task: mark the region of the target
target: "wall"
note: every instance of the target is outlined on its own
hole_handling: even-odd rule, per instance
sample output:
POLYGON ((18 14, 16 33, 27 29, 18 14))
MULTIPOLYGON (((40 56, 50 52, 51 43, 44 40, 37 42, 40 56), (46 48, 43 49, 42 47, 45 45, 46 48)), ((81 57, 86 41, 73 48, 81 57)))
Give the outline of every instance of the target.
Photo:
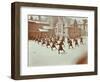
MULTIPOLYGON (((14 1, 16 0, 14 0, 1 0, 0 3, 0 82, 17 82, 14 80, 10 79, 10 70, 11 68, 10 69, 11 63, 10 59, 11 57, 11 2, 14 1)), ((100 0, 17 0, 15 1, 19 1, 32 2, 45 3, 60 4, 76 5, 83 5, 94 6, 98 6, 99 11, 98 14, 98 22, 100 22, 100 0)), ((100 80, 100 70, 99 73, 96 77, 95 75, 93 76, 86 76, 72 77, 56 78, 44 79, 28 80, 30 82, 51 82, 53 81, 64 82, 68 81, 67 82, 71 81, 69 82, 81 82, 79 81, 83 82, 87 81, 87 82, 91 81, 95 82, 99 82, 100 80)), ((98 36, 100 33, 100 28, 98 28, 98 36)), ((22 82, 27 82, 27 80, 23 80, 22 82)), ((100 64, 99 64, 98 68, 99 67, 98 69, 100 69, 100 64)), ((100 40, 100 38, 98 38, 98 43, 100 40)), ((100 58, 100 55, 98 54, 99 56, 98 57, 100 58)), ((97 44, 100 45, 100 43, 97 44)), ((97 47, 100 48, 100 46, 97 47)), ((99 54, 100 52, 100 51, 98 52, 99 54)), ((97 61, 100 62, 100 60, 97 61)), ((100 26, 99 24, 98 27, 100 26)))

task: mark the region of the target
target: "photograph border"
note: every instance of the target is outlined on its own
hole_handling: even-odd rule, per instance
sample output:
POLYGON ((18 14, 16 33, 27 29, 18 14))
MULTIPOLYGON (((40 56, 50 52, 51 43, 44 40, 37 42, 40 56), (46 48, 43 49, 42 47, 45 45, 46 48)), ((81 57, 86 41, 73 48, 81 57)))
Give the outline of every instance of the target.
POLYGON ((97 27, 98 29, 97 24, 98 24, 97 21, 98 23, 97 18, 97 7, 88 6, 84 6, 68 5, 54 4, 50 4, 36 3, 20 2, 13 2, 11 5, 11 78, 17 80, 26 79, 30 79, 45 78, 51 78, 62 77, 77 76, 92 75, 97 75, 97 67, 98 69, 97 62, 98 61, 97 58, 98 58, 97 55, 97 50, 98 52, 97 47, 98 44, 97 37, 98 30, 97 27), (90 11, 90 10, 94 11, 94 25, 95 23, 94 28, 94 47, 95 45, 94 52, 94 66, 95 64, 94 68, 94 71, 92 72, 86 72, 70 73, 66 73, 50 74, 34 75, 26 75, 24 76, 20 75, 20 33, 21 35, 20 30, 20 8, 22 7, 32 7, 47 8, 52 8, 63 9, 67 9, 82 10, 86 10, 90 11))

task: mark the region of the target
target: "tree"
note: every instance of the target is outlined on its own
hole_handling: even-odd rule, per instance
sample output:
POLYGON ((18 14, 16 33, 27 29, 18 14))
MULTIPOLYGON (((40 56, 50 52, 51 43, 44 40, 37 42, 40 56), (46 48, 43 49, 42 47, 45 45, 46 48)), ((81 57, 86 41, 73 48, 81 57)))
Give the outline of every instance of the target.
POLYGON ((84 31, 86 28, 87 19, 83 19, 83 25, 84 31))
POLYGON ((30 16, 30 20, 33 20, 33 18, 34 17, 30 16))

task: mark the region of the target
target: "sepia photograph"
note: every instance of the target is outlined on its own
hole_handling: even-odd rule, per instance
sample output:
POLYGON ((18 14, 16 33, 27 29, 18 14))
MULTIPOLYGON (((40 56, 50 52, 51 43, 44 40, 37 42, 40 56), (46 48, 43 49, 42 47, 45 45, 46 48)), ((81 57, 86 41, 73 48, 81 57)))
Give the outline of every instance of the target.
POLYGON ((87 50, 88 44, 88 17, 81 17, 63 16, 55 16, 37 15, 28 15, 28 66, 42 66, 59 65, 72 65, 83 64, 87 64, 88 62, 88 48, 87 50))

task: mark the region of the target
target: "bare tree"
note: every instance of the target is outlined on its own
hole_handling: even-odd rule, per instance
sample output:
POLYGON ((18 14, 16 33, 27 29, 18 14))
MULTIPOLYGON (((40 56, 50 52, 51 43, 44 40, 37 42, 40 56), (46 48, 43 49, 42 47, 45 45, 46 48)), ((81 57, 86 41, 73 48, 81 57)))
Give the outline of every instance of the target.
POLYGON ((84 31, 86 28, 87 19, 83 19, 83 25, 84 31))

